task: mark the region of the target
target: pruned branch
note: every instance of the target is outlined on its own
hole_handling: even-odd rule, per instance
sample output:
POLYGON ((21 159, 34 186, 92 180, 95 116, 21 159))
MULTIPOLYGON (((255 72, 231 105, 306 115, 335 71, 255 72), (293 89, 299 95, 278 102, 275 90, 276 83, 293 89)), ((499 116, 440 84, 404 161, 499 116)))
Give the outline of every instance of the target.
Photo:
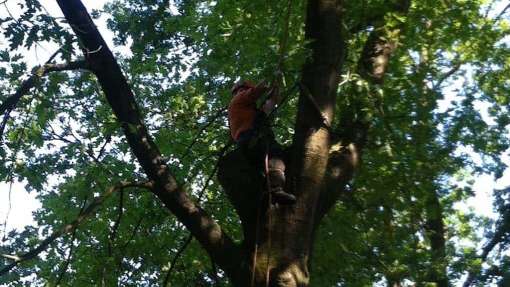
POLYGON ((188 229, 191 233, 224 270, 235 278, 234 270, 238 269, 235 263, 236 257, 241 256, 239 248, 225 233, 215 220, 210 217, 205 211, 194 203, 182 187, 178 185, 176 179, 163 159, 159 149, 148 132, 132 91, 119 65, 80 0, 56 0, 68 22, 81 42, 87 62, 96 76, 114 113, 121 125, 131 150, 139 162, 149 179, 153 180, 155 184, 154 193, 163 203, 188 229))
POLYGON ((102 195, 93 199, 91 203, 84 209, 74 221, 66 225, 54 232, 40 243, 36 248, 22 255, 1 255, 14 261, 12 263, 0 269, 0 277, 7 273, 21 263, 28 260, 35 258, 57 239, 63 235, 75 231, 78 226, 93 214, 100 205, 112 194, 125 188, 136 187, 150 189, 154 188, 152 182, 141 183, 123 182, 110 188, 102 195))
MULTIPOLYGON (((402 27, 396 27, 388 28, 383 20, 379 23, 370 34, 365 44, 359 61, 358 68, 359 73, 366 79, 374 83, 382 84, 384 76, 388 68, 390 56, 398 46, 398 36, 401 32, 402 27)), ((391 8, 389 12, 393 12, 406 15, 410 7, 411 1, 409 0, 400 0, 395 3, 391 4, 391 8)))

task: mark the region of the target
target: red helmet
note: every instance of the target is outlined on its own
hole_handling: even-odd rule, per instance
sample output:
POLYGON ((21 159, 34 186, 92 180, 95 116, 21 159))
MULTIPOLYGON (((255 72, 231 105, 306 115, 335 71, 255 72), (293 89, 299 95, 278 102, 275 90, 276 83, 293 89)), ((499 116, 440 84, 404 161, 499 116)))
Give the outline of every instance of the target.
POLYGON ((256 86, 250 81, 244 80, 240 80, 236 82, 231 89, 231 93, 234 94, 240 89, 243 88, 252 88, 256 86))

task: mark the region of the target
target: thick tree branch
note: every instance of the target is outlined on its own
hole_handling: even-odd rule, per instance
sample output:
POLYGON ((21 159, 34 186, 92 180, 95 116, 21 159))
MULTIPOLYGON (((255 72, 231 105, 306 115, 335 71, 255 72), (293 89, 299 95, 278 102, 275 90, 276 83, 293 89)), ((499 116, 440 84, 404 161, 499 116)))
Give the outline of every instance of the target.
MULTIPOLYGON (((368 123, 354 122, 346 114, 341 122, 342 130, 337 144, 332 147, 329 158, 327 171, 319 200, 318 219, 319 221, 334 205, 338 198, 345 190, 347 184, 352 178, 356 169, 359 165, 362 151, 367 139, 369 127, 368 123)), ((367 40, 364 47, 358 63, 358 70, 364 78, 374 84, 383 84, 383 79, 387 71, 390 57, 397 47, 398 38, 391 38, 384 36, 387 32, 383 21, 385 13, 392 12, 404 14, 408 12, 411 2, 410 0, 400 0, 396 1, 388 1, 389 10, 379 16, 378 24, 374 29, 367 40)), ((394 37, 399 35, 401 27, 396 27, 394 33, 394 37)), ((353 115, 359 111, 351 111, 353 115)))
POLYGON ((347 184, 352 178, 356 169, 359 164, 359 151, 356 145, 352 143, 346 146, 341 146, 340 144, 333 146, 328 163, 328 171, 325 178, 319 201, 317 221, 318 223, 322 218, 335 204, 341 195, 347 191, 347 184))
POLYGON ((85 61, 77 61, 73 62, 60 64, 46 64, 36 69, 30 77, 22 83, 20 87, 15 94, 7 98, 0 106, 0 115, 7 111, 11 111, 15 108, 21 97, 29 92, 29 90, 35 86, 41 78, 51 72, 66 71, 71 70, 86 69, 87 65, 85 61))
MULTIPOLYGON (((354 122, 345 115, 341 122, 342 127, 340 137, 336 144, 339 148, 333 146, 328 163, 328 173, 326 174, 319 202, 318 220, 320 220, 334 205, 338 198, 345 190, 347 184, 352 178, 356 169, 359 165, 363 147, 365 146, 368 134, 369 124, 360 122, 354 122)), ((396 42, 392 42, 387 37, 383 37, 384 29, 384 23, 379 27, 375 28, 367 40, 358 63, 358 70, 363 77, 372 83, 379 84, 383 84, 383 79, 387 71, 390 56, 397 47, 396 42)), ((394 11, 402 13, 409 9, 410 1, 403 0, 399 5, 395 4, 394 11)), ((352 115, 359 111, 351 111, 352 115)))
POLYGON ((67 20, 80 40, 86 55, 86 59, 91 68, 96 75, 109 103, 122 127, 132 151, 149 178, 155 182, 154 193, 164 204, 188 229, 218 264, 232 278, 236 278, 235 272, 238 268, 234 262, 240 254, 238 248, 215 221, 202 209, 194 203, 182 187, 178 186, 175 178, 164 161, 158 148, 149 134, 145 126, 133 93, 126 79, 114 57, 80 0, 59 0, 57 1, 67 20))
POLYGON ((124 182, 110 188, 100 196, 93 199, 91 203, 84 209, 74 221, 66 225, 54 232, 40 243, 36 248, 22 255, 1 255, 14 261, 12 263, 0 269, 0 277, 7 273, 19 264, 25 261, 35 258, 57 239, 63 235, 75 231, 78 226, 93 214, 100 205, 112 194, 125 188, 134 187, 152 189, 154 185, 150 182, 144 183, 138 183, 124 182))

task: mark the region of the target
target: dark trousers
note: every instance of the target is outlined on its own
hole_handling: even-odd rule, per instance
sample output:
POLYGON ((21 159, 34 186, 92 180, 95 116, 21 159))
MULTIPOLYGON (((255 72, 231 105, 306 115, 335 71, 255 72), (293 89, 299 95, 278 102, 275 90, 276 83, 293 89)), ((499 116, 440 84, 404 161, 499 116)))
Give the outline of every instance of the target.
POLYGON ((282 148, 276 141, 273 133, 266 119, 265 115, 262 113, 256 118, 253 129, 242 132, 237 143, 246 158, 256 169, 264 172, 268 177, 270 184, 272 190, 279 189, 283 189, 285 184, 285 170, 284 153, 282 148), (266 155, 267 157, 267 167, 266 164, 266 155))

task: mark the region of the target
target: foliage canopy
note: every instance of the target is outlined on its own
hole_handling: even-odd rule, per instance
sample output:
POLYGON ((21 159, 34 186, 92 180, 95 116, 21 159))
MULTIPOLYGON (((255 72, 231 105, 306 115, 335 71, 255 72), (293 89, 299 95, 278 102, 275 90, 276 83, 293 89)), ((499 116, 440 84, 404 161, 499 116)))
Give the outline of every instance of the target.
MULTIPOLYGON (((397 1, 344 1, 343 36, 348 47, 340 77, 335 126, 347 117, 370 125, 361 165, 346 192, 320 225, 314 253, 311 286, 370 286, 378 282, 397 283, 415 282, 424 285, 445 265, 449 282, 464 282, 469 271, 476 286, 510 283, 510 192, 504 189, 494 192, 495 211, 500 215, 497 221, 458 207, 474 196, 473 185, 478 175, 489 174, 496 180, 503 176, 509 143, 510 59, 510 16, 505 1, 414 0, 406 13, 394 12, 397 1), (361 68, 364 45, 374 30, 395 45, 383 83, 370 82, 361 68), (444 223, 444 232, 438 235, 437 222, 444 223)), ((273 126, 281 143, 290 144, 297 107, 296 83, 308 54, 304 31, 306 1, 258 1, 242 0, 206 1, 114 0, 92 15, 106 18, 120 52, 116 54, 146 120, 147 127, 178 180, 236 241, 242 236, 238 217, 216 180, 217 160, 230 148, 224 108, 230 99, 229 86, 237 79, 274 79, 279 68, 283 74, 282 91, 287 97, 277 113, 273 126)), ((23 254, 35 249, 43 240, 77 218, 98 196, 120 182, 144 182, 147 178, 135 160, 93 74, 84 70, 46 71, 23 96, 13 111, 3 110, 6 120, 0 152, 0 181, 22 181, 29 191, 36 192, 43 207, 34 214, 38 226, 10 232, 0 247, 0 254, 23 254)), ((142 185, 127 187, 104 198, 96 212, 71 232, 59 235, 37 259, 23 261, 0 280, 8 286, 34 286, 157 285, 167 281, 174 286, 226 286, 229 281, 186 230, 142 185)), ((22 51, 47 40, 61 47, 52 63, 68 63, 82 60, 81 46, 64 20, 51 17, 37 0, 18 1, 22 16, 5 15, 0 21, 3 43, 0 47, 0 102, 4 103, 19 90, 28 75, 43 72, 29 67, 22 51)), ((4 266, 12 263, 12 258, 1 257, 4 266)))

